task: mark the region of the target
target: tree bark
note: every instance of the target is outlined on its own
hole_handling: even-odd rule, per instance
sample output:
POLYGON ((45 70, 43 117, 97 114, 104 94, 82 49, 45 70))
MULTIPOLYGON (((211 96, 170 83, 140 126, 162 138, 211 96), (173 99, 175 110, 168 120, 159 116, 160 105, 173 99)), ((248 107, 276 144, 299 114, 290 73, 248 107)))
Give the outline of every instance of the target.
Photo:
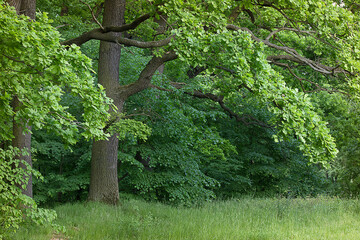
POLYGON ((36 0, 22 0, 21 2, 20 13, 25 15, 29 17, 34 20, 35 20, 36 14, 36 0))
MULTIPOLYGON (((14 137, 12 141, 12 146, 21 149, 26 149, 29 155, 22 155, 18 156, 19 159, 27 162, 32 167, 31 148, 31 132, 30 134, 31 127, 27 125, 26 120, 22 123, 17 123, 14 118, 13 123, 13 133, 14 137), (26 134, 24 127, 27 128, 26 134)), ((18 14, 23 14, 29 17, 33 20, 35 20, 36 8, 36 0, 11 0, 7 1, 9 5, 14 6, 18 14)), ((33 198, 32 179, 31 173, 29 179, 26 184, 26 188, 22 190, 23 194, 33 198)), ((12 107, 15 114, 21 106, 22 104, 16 96, 13 97, 12 107)), ((19 166, 27 170, 26 166, 23 163, 19 166)))
MULTIPOLYGON (((141 73, 136 81, 127 85, 119 86, 119 68, 121 48, 119 44, 113 43, 113 39, 120 39, 122 33, 106 32, 102 35, 106 35, 100 45, 99 61, 98 76, 99 82, 105 88, 107 96, 113 99, 117 109, 112 111, 122 112, 124 103, 129 97, 149 87, 151 82, 152 77, 158 68, 166 62, 177 58, 176 53, 171 51, 166 53, 160 57, 153 56, 141 73)), ((91 173, 89 195, 88 199, 91 201, 99 201, 111 204, 115 204, 119 201, 118 178, 117 172, 118 160, 118 139, 112 135, 108 141, 94 141, 92 148, 91 173)), ((122 30, 123 23, 125 7, 125 0, 106 0, 104 6, 104 14, 103 25, 104 29, 110 28, 118 28, 119 25, 122 30)), ((144 47, 153 47, 163 43, 161 41, 157 42, 153 42, 147 42, 145 44, 136 44, 133 46, 144 47)), ((128 26, 136 25, 144 19, 139 17, 140 21, 136 20, 128 26)), ((165 41, 170 41, 171 37, 165 41)), ((148 18, 146 15, 144 18, 148 18)))
MULTIPOLYGON (((28 153, 28 155, 22 155, 18 156, 19 160, 23 160, 31 166, 32 166, 31 149, 31 132, 30 134, 31 127, 26 124, 27 123, 20 124, 13 120, 13 133, 14 137, 12 141, 12 146, 21 149, 25 149, 28 153), (24 127, 26 127, 28 131, 27 133, 24 133, 24 127)), ((32 198, 33 196, 32 179, 32 175, 30 174, 29 178, 26 184, 26 188, 22 189, 22 193, 32 198)), ((12 104, 13 109, 15 113, 19 110, 18 109, 22 104, 18 99, 17 97, 14 97, 12 104)), ((30 170, 23 164, 18 165, 25 170, 30 170)))
POLYGON ((22 0, 7 0, 6 3, 7 3, 11 6, 14 7, 17 13, 20 14, 20 12, 21 4, 22 0))
MULTIPOLYGON (((118 154, 118 138, 114 135, 107 141, 94 141, 92 146, 91 169, 91 173, 89 195, 88 199, 91 201, 98 201, 110 204, 117 204, 119 199, 118 178, 117 170, 118 154)), ((100 46, 98 69, 98 81, 105 88, 107 96, 113 99, 115 104, 118 109, 113 109, 112 111, 122 112, 124 100, 119 99, 117 92, 119 85, 119 65, 120 61, 121 47, 119 44, 101 41, 100 46)), ((124 21, 125 0, 106 0, 104 6, 103 26, 122 26, 124 21)), ((121 33, 107 33, 110 35, 120 36, 121 33)))

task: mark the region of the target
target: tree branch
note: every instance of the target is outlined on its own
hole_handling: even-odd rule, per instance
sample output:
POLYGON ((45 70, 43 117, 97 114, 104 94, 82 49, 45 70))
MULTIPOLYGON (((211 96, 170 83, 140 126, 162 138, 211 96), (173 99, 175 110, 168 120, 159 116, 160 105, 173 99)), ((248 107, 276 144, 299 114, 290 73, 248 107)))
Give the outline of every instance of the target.
POLYGON ((325 75, 336 75, 342 73, 346 75, 353 75, 352 73, 348 71, 337 66, 338 67, 332 67, 324 65, 309 59, 302 56, 294 49, 284 46, 280 46, 272 43, 268 40, 264 40, 257 37, 254 34, 251 30, 245 27, 239 27, 231 24, 227 24, 227 29, 236 31, 240 30, 248 32, 251 35, 252 39, 258 42, 261 42, 270 47, 288 53, 288 55, 281 55, 279 56, 284 56, 284 59, 292 61, 299 63, 305 64, 312 68, 312 69, 325 75))
POLYGON ((291 67, 287 64, 286 63, 282 63, 272 60, 274 61, 271 61, 272 64, 286 68, 287 68, 291 75, 292 75, 297 79, 298 79, 302 88, 303 92, 313 92, 311 91, 307 91, 305 90, 303 85, 303 81, 305 81, 313 85, 317 88, 317 91, 325 91, 331 93, 337 92, 345 95, 349 96, 349 94, 339 90, 335 89, 330 89, 323 87, 320 85, 319 84, 307 79, 301 78, 295 74, 291 67))
POLYGON ((104 32, 124 32, 130 30, 132 30, 136 28, 143 22, 150 18, 151 16, 150 14, 146 14, 144 15, 139 17, 129 24, 125 24, 121 26, 107 26, 104 28, 104 32))
POLYGON ((155 56, 150 60, 146 66, 142 71, 137 81, 133 83, 127 85, 119 86, 118 93, 119 98, 121 98, 125 100, 132 95, 133 95, 149 87, 150 87, 151 80, 154 74, 159 67, 166 62, 169 61, 176 59, 178 57, 175 52, 168 52, 161 57, 157 57, 155 56))
MULTIPOLYGON (((247 114, 239 115, 237 114, 229 108, 227 107, 223 101, 224 97, 223 96, 219 96, 209 93, 204 93, 198 90, 196 90, 192 92, 184 92, 185 94, 198 98, 208 99, 218 103, 223 110, 228 114, 230 118, 234 118, 237 122, 241 122, 246 125, 257 125, 262 127, 269 128, 273 129, 274 127, 266 123, 259 120, 252 116, 247 114)), ((173 82, 169 83, 176 89, 180 89, 187 85, 186 84, 186 83, 173 82)), ((172 92, 172 90, 160 87, 150 84, 150 87, 158 89, 158 90, 172 92)))
POLYGON ((282 31, 291 31, 300 33, 304 33, 310 35, 317 32, 313 31, 301 30, 299 29, 286 27, 282 27, 280 28, 276 29, 278 30, 273 31, 266 37, 265 41, 269 41, 271 37, 277 33, 278 33, 282 31))
MULTIPOLYGON (((28 67, 34 70, 36 73, 37 74, 43 77, 44 76, 44 72, 42 72, 38 70, 37 70, 35 66, 30 65, 23 61, 11 56, 8 56, 2 53, 1 55, 2 55, 10 60, 11 60, 15 62, 23 64, 28 67)), ((25 73, 24 71, 23 73, 25 73)))
POLYGON ((164 39, 156 41, 152 41, 144 42, 126 38, 122 37, 115 36, 111 34, 107 33, 103 33, 98 29, 96 29, 92 31, 87 33, 86 35, 82 35, 81 38, 74 39, 60 43, 63 45, 68 45, 75 44, 79 46, 88 41, 93 39, 120 44, 122 44, 126 46, 134 46, 140 48, 152 48, 161 47, 166 45, 170 43, 171 39, 173 39, 175 35, 172 35, 164 39))
POLYGON ((88 6, 86 7, 88 7, 90 11, 94 21, 99 25, 102 30, 104 30, 104 27, 102 25, 97 19, 94 14, 93 10, 88 3, 84 2, 85 1, 80 0, 80 2, 86 5, 88 6))
MULTIPOLYGON (((84 33, 80 36, 73 39, 67 40, 62 42, 61 44, 64 45, 70 45, 75 44, 79 46, 83 44, 92 39, 102 40, 104 39, 97 39, 97 37, 101 38, 101 35, 103 35, 109 32, 123 32, 134 29, 143 22, 150 18, 151 14, 146 14, 136 19, 131 23, 120 26, 106 26, 102 28, 104 29, 98 28, 94 29, 90 31, 84 33)), ((115 42, 115 40, 114 40, 110 42, 115 42)))

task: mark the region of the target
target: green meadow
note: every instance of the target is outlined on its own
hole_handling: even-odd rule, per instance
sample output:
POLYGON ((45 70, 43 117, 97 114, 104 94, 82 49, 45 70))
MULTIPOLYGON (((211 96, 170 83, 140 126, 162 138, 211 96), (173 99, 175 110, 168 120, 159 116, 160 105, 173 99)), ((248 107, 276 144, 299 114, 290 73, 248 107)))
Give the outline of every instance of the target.
POLYGON ((58 215, 57 224, 61 226, 62 231, 57 233, 49 227, 40 227, 30 226, 22 228, 14 235, 14 239, 34 240, 65 239, 99 240, 148 239, 173 239, 190 240, 197 239, 201 240, 218 239, 270 240, 277 239, 307 239, 312 240, 319 239, 360 240, 360 200, 344 200, 335 198, 283 199, 256 199, 246 198, 238 200, 212 202, 199 207, 192 208, 182 207, 175 207, 158 203, 150 203, 139 200, 123 200, 120 205, 115 207, 96 203, 81 203, 61 205, 55 208, 58 215))

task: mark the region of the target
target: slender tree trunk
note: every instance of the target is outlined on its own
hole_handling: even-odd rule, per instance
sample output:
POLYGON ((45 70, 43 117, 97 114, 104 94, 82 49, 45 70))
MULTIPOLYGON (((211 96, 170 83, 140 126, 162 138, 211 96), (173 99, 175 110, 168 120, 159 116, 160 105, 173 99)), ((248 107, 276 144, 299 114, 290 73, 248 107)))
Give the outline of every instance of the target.
MULTIPOLYGON (((94 141, 92 146, 91 167, 91 176, 89 194, 88 200, 93 201, 99 201, 111 204, 117 204, 119 199, 118 178, 117 170, 118 158, 118 139, 112 135, 108 141, 94 141)), ((98 75, 98 82, 103 85, 106 91, 107 96, 113 99, 118 109, 113 111, 121 112, 123 107, 124 100, 118 99, 119 77, 119 68, 121 49, 120 45, 101 41, 100 45, 98 75)), ((104 6, 104 11, 103 26, 120 26, 124 23, 125 0, 106 0, 104 6)), ((108 33, 111 34, 119 34, 117 33, 108 33)))
MULTIPOLYGON (((28 155, 21 155, 17 157, 21 160, 23 160, 26 162, 31 166, 32 166, 31 152, 31 133, 27 132, 28 133, 24 133, 25 128, 24 130, 23 125, 24 127, 25 125, 29 132, 32 128, 25 123, 21 124, 20 124, 14 121, 13 119, 13 133, 14 137, 12 141, 12 146, 21 149, 26 149, 28 153, 28 155)), ((22 193, 30 197, 33 197, 32 180, 32 178, 31 173, 29 179, 26 184, 26 188, 22 190, 22 193)), ((17 97, 14 97, 12 104, 13 109, 15 113, 22 104, 18 99, 17 97)), ((27 169, 25 165, 20 163, 20 167, 27 169)))
MULTIPOLYGON (((29 155, 20 155, 18 159, 25 160, 32 167, 31 150, 31 132, 30 134, 31 127, 25 122, 20 124, 13 120, 13 132, 14 138, 12 141, 12 146, 21 149, 26 149, 29 155), (27 128, 27 133, 25 133, 24 128, 27 128)), ((36 12, 36 0, 8 0, 9 5, 14 6, 18 14, 23 14, 29 17, 34 20, 36 12)), ((31 174, 27 184, 26 182, 26 187, 23 191, 23 195, 24 194, 30 197, 33 197, 32 183, 32 178, 31 174)), ((12 104, 13 110, 16 113, 22 104, 16 96, 14 96, 12 104)), ((25 169, 27 168, 23 164, 19 166, 25 169)))

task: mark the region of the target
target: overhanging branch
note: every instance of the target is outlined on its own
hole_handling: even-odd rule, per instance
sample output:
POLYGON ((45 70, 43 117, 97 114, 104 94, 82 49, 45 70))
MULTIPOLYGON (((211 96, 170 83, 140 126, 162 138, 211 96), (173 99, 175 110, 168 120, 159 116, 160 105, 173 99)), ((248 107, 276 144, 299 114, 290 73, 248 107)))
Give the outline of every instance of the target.
POLYGON ((166 62, 173 60, 177 58, 177 56, 175 52, 169 52, 160 57, 158 57, 154 56, 148 63, 144 69, 143 69, 138 78, 135 82, 127 85, 119 86, 118 92, 119 98, 126 99, 131 96, 149 87, 150 87, 151 80, 154 74, 159 67, 166 62))
POLYGON ((111 34, 107 33, 105 33, 105 34, 98 30, 89 32, 88 31, 87 35, 83 35, 84 39, 80 39, 62 42, 61 44, 65 45, 69 45, 74 44, 79 45, 83 44, 83 43, 93 39, 120 44, 127 46, 132 46, 140 48, 152 48, 161 47, 166 45, 170 43, 171 39, 173 39, 174 35, 168 37, 164 39, 156 41, 150 41, 146 42, 140 41, 135 40, 122 37, 115 36, 111 34))
POLYGON ((314 82, 310 80, 303 78, 302 78, 295 74, 293 70, 288 64, 279 62, 272 60, 271 62, 272 64, 286 68, 290 73, 293 76, 298 80, 299 80, 299 82, 304 93, 305 92, 314 92, 312 91, 307 91, 304 89, 303 82, 305 81, 316 87, 316 91, 325 91, 330 93, 334 93, 336 92, 349 96, 349 94, 339 90, 335 89, 330 89, 323 87, 317 83, 314 82))
MULTIPOLYGON (((223 110, 228 114, 230 118, 234 118, 237 122, 240 122, 246 125, 257 125, 265 128, 269 128, 273 129, 274 127, 266 123, 261 121, 250 115, 246 114, 239 115, 226 106, 223 100, 224 98, 223 96, 219 96, 209 93, 204 93, 198 90, 196 90, 192 92, 184 92, 185 94, 198 98, 208 99, 218 103, 223 110)), ((169 83, 176 89, 180 89, 187 85, 186 84, 186 83, 173 82, 169 83)), ((154 85, 150 84, 150 87, 155 88, 162 91, 167 91, 172 92, 172 90, 171 89, 167 89, 154 85)))
POLYGON ((286 52, 288 55, 279 55, 284 59, 307 65, 312 68, 312 69, 325 75, 336 75, 342 73, 346 75, 353 75, 352 73, 346 70, 339 67, 340 66, 334 67, 327 66, 304 57, 299 54, 296 50, 289 47, 276 45, 276 44, 271 43, 268 38, 271 37, 271 33, 266 40, 265 38, 265 40, 259 38, 249 29, 245 27, 239 27, 231 24, 227 24, 227 29, 237 31, 241 30, 244 31, 248 32, 251 36, 251 38, 257 42, 261 42, 270 47, 278 50, 286 52))
MULTIPOLYGON (((75 44, 79 46, 83 44, 92 39, 102 40, 104 39, 97 39, 102 37, 100 36, 102 35, 106 35, 106 33, 113 32, 123 32, 134 29, 138 26, 143 22, 150 18, 151 14, 146 14, 136 19, 131 23, 120 26, 108 26, 101 28, 97 28, 90 31, 84 33, 80 36, 66 41, 64 41, 60 44, 65 45, 70 45, 75 44)), ((115 42, 115 38, 114 40, 110 42, 115 42)))

